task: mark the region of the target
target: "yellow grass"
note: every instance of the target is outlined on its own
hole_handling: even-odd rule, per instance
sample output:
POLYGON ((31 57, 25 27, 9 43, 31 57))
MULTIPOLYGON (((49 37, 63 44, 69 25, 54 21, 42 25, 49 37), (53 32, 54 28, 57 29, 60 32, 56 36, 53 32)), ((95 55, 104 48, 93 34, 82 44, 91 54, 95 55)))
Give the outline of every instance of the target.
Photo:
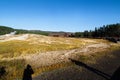
MULTIPOLYGON (((32 54, 37 53, 50 51, 63 50, 73 49, 77 48, 81 48, 85 46, 86 45, 95 43, 97 42, 88 42, 83 40, 87 40, 86 39, 82 39, 68 38, 60 38, 52 37, 48 37, 49 41, 45 38, 44 42, 41 42, 41 38, 39 37, 37 38, 29 38, 28 40, 22 41, 18 40, 14 40, 2 42, 0 42, 0 58, 5 58, 14 57, 27 54, 32 54)), ((92 41, 96 41, 98 40, 94 40, 92 41)))
MULTIPOLYGON (((104 43, 111 44, 108 41, 100 39, 94 39, 78 38, 68 38, 52 37, 43 36, 35 35, 31 35, 33 36, 28 36, 30 37, 26 40, 14 40, 2 42, 0 42, 0 59, 5 58, 13 58, 21 55, 32 54, 44 52, 50 51, 67 50, 71 49, 82 48, 88 45, 93 44, 100 43, 104 43)), ((24 59, 17 59, 13 60, 0 60, 0 62, 1 66, 5 66, 7 71, 6 78, 5 80, 15 80, 19 79, 21 80, 24 69, 27 64, 24 59)), ((65 67, 71 65, 71 63, 56 63, 56 64, 45 66, 35 67, 37 66, 32 66, 35 72, 36 73, 32 76, 35 76, 43 72, 49 71, 60 68, 65 67)), ((89 61, 89 59, 94 59, 96 58, 94 57, 99 56, 102 54, 95 54, 93 55, 79 55, 79 60, 84 61, 89 61)), ((120 50, 120 46, 114 45, 109 49, 113 50, 117 48, 117 49, 119 48, 120 50)), ((102 53, 104 53, 103 51, 102 53)), ((93 61, 95 60, 91 60, 93 61)))

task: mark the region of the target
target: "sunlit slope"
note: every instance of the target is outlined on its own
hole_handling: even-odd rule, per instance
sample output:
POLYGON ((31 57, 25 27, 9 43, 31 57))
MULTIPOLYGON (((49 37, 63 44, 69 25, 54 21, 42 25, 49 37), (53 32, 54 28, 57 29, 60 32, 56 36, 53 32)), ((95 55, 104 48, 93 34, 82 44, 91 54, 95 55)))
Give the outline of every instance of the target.
POLYGON ((40 35, 30 34, 24 34, 22 35, 17 35, 11 36, 7 36, 1 39, 0 40, 0 55, 1 59, 3 57, 14 57, 27 54, 31 54, 43 52, 61 50, 66 50, 78 48, 82 48, 87 45, 91 44, 95 44, 101 42, 106 42, 103 40, 87 39, 68 38, 56 37, 52 37, 40 35))
POLYGON ((39 35, 31 34, 22 34, 20 35, 8 35, 0 36, 0 62, 1 66, 5 66, 8 74, 6 75, 6 79, 4 80, 22 79, 23 71, 27 64, 30 64, 35 72, 33 76, 34 77, 44 72, 47 72, 61 68, 66 67, 73 65, 70 61, 69 58, 75 59, 86 62, 87 63, 95 64, 97 59, 105 55, 109 55, 110 57, 112 56, 108 53, 117 49, 120 49, 120 45, 115 43, 112 43, 108 41, 101 39, 96 39, 78 38, 74 38, 56 37, 52 37, 39 35))

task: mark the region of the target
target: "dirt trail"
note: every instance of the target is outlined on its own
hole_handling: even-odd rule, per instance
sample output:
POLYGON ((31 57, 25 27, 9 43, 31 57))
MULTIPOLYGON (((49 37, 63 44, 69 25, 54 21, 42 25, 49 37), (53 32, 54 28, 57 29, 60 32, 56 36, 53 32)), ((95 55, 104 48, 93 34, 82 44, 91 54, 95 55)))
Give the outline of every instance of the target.
MULTIPOLYGON (((55 70, 54 70, 50 72, 45 72, 36 77, 33 78, 33 80, 106 80, 105 78, 101 77, 101 76, 94 73, 83 67, 74 65, 75 66, 71 66, 55 70)), ((96 64, 87 64, 87 65, 97 69, 109 75, 112 75, 116 69, 120 66, 120 50, 116 51, 113 52, 108 55, 103 56, 102 58, 98 58, 96 62, 96 64), (114 57, 111 57, 112 56, 114 57)))
POLYGON ((68 61, 68 57, 69 58, 73 57, 72 58, 79 56, 78 55, 84 54, 82 55, 87 55, 92 53, 92 54, 106 49, 110 47, 109 45, 102 43, 98 44, 95 44, 86 46, 85 48, 79 49, 68 50, 60 51, 54 51, 43 53, 41 53, 29 55, 25 57, 28 62, 28 63, 32 63, 34 65, 39 66, 43 65, 41 66, 49 65, 65 61, 68 61))
MULTIPOLYGON (((45 52, 41 53, 27 54, 26 55, 24 54, 20 55, 22 56, 11 58, 3 58, 0 60, 7 60, 20 59, 24 59, 29 63, 33 65, 34 65, 38 66, 36 67, 49 65, 65 61, 68 61, 68 58, 73 57, 78 57, 75 55, 81 55, 81 54, 85 55, 89 54, 93 53, 92 54, 99 51, 104 50, 110 47, 110 44, 104 43, 106 42, 102 42, 92 39, 76 39, 79 40, 79 43, 84 43, 80 45, 80 48, 69 50, 53 51, 45 52)), ((15 35, 9 36, 5 36, 5 39, 4 40, 0 40, 0 42, 3 42, 13 40, 22 40, 32 42, 29 44, 39 44, 43 43, 50 44, 56 42, 60 43, 58 44, 63 43, 68 44, 73 43, 72 45, 75 43, 71 42, 71 40, 74 41, 74 39, 70 38, 57 38, 46 36, 41 35, 29 34, 23 34, 21 35, 15 35)))
MULTIPOLYGON (((84 43, 82 45, 82 47, 74 49, 69 50, 53 51, 45 52, 41 53, 27 54, 23 54, 17 57, 11 58, 3 58, 0 60, 5 60, 5 61, 9 60, 8 61, 16 59, 23 59, 29 64, 30 64, 36 68, 40 68, 42 66, 46 66, 58 63, 65 62, 69 62, 68 58, 72 58, 75 59, 80 55, 86 55, 86 56, 90 54, 94 54, 94 53, 103 51, 107 50, 112 46, 110 45, 115 45, 112 43, 108 43, 91 39, 80 39, 80 43, 84 43)), ((4 40, 0 40, 1 42, 13 40, 22 40, 32 42, 29 44, 37 44, 44 43, 48 44, 57 43, 63 43, 68 44, 72 43, 70 39, 66 39, 60 38, 59 40, 55 38, 43 36, 41 35, 27 34, 23 34, 25 35, 17 35, 9 38, 8 36, 8 38, 4 40), (64 41, 65 40, 67 41, 64 41)), ((74 80, 79 80, 79 79, 72 79, 74 80)), ((69 68, 68 71, 68 73, 70 73, 72 72, 69 72, 69 68)), ((39 80, 40 79, 33 79, 35 80, 39 80)), ((49 74, 55 74, 53 73, 55 72, 51 73, 49 74)), ((46 79, 42 79, 40 80, 45 80, 46 79)), ((77 70, 77 68, 74 69, 77 70)), ((66 72, 65 76, 67 74, 66 72)), ((71 79, 73 78, 70 79, 69 80, 73 80, 71 79)), ((62 79, 60 80, 64 80, 64 79, 62 79)), ((83 80, 85 79, 80 79, 82 80, 83 80)), ((60 73, 62 76, 61 72, 60 73)), ((55 79, 50 79, 53 80, 55 79)), ((66 80, 68 80, 68 79, 65 79, 66 80)), ((97 79, 92 79, 95 80, 97 79)), ((55 80, 57 80, 56 78, 55 80)), ((91 78, 90 80, 92 80, 91 78)), ((74 73, 74 70, 73 71, 74 73)), ((76 72, 75 73, 76 75, 76 72)), ((73 74, 72 75, 73 77, 73 74)), ((41 78, 41 75, 40 76, 41 78)))
POLYGON ((56 51, 52 51, 43 53, 39 53, 33 54, 22 55, 18 57, 10 58, 4 58, 0 60, 6 60, 21 59, 25 59, 27 62, 28 63, 33 65, 37 67, 38 67, 54 64, 59 63, 65 61, 65 62, 69 61, 68 58, 77 58, 78 55, 87 55, 102 51, 110 47, 110 45, 103 43, 96 43, 98 44, 93 44, 86 46, 82 48, 75 49, 69 50, 56 51))
POLYGON ((18 57, 10 58, 4 58, 0 60, 6 60, 21 59, 25 59, 27 62, 28 63, 36 66, 37 67, 49 65, 59 63, 65 61, 65 62, 69 61, 68 58, 75 58, 79 55, 83 54, 84 55, 92 54, 106 49, 110 47, 110 45, 104 43, 101 43, 97 44, 93 44, 86 46, 81 49, 82 48, 78 49, 67 50, 57 51, 53 51, 42 53, 31 54, 23 55, 22 57, 22 55, 18 57))

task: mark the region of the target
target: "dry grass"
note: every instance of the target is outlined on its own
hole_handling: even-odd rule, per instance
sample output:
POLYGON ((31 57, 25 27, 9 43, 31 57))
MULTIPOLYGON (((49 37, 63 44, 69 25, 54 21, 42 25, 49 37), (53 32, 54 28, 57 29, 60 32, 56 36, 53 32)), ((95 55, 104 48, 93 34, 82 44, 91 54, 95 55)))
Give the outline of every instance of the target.
MULTIPOLYGON (((100 75, 96 75, 95 73, 88 69, 87 69, 83 66, 77 66, 73 64, 72 66, 66 67, 60 69, 54 70, 50 72, 44 73, 34 78, 33 80, 107 80, 105 79, 101 76, 100 75)), ((76 60, 81 61, 90 67, 94 68, 110 75, 112 75, 115 70, 120 66, 120 60, 119 62, 120 57, 120 53, 119 55, 120 50, 116 51, 118 52, 114 51, 111 50, 110 52, 104 52, 98 53, 88 56, 78 56, 83 58, 78 59, 76 60), (95 59, 95 63, 94 61, 95 59)))
POLYGON ((73 65, 71 63, 67 62, 63 63, 65 62, 61 62, 61 63, 54 64, 47 66, 43 66, 36 68, 38 67, 34 66, 33 67, 35 74, 32 76, 34 77, 44 72, 47 72, 57 69, 70 66, 71 65, 73 65))
MULTIPOLYGON (((0 66, 4 66, 6 71, 6 74, 4 75, 4 78, 2 80, 17 80, 17 79, 21 79, 22 78, 23 72, 25 67, 25 60, 22 59, 20 59, 21 60, 17 59, 17 60, 11 60, 11 61, 0 61, 0 66)), ((1 80, 1 79, 0 80, 1 80)))
MULTIPOLYGON (((0 59, 6 58, 6 60, 0 60, 1 67, 2 66, 6 66, 8 74, 7 75, 5 80, 9 80, 20 79, 22 78, 23 71, 25 67, 26 64, 29 64, 25 61, 27 60, 19 59, 11 60, 7 60, 7 59, 26 55, 32 56, 31 55, 36 54, 36 56, 38 56, 38 63, 40 59, 39 58, 38 53, 44 55, 42 54, 51 51, 61 51, 65 50, 78 49, 78 52, 83 48, 87 48, 85 47, 91 45, 96 44, 103 43, 107 44, 111 46, 111 47, 107 49, 109 49, 113 50, 118 49, 120 48, 118 45, 114 44, 111 43, 105 40, 100 39, 96 39, 76 38, 69 38, 51 37, 38 35, 30 34, 27 39, 23 40, 12 40, 0 42, 0 59)), ((42 65, 36 66, 32 65, 33 68, 35 72, 36 73, 32 76, 35 76, 41 73, 49 71, 60 68, 68 66, 72 64, 68 62, 59 62, 54 64, 48 65, 42 65)), ((109 52, 103 50, 102 52, 100 51, 96 53, 98 54, 82 55, 78 55, 79 60, 89 62, 89 59, 93 59, 91 61, 91 63, 95 62, 96 59, 95 58, 102 55, 101 53, 102 53, 104 54, 109 52)), ((52 56, 54 56, 53 53, 50 52, 51 58, 47 58, 49 59, 49 61, 54 61, 57 60, 61 56, 55 57, 55 59, 56 60, 52 60, 54 59, 52 56)), ((33 60, 34 61, 30 63, 33 63, 38 64, 33 60)), ((30 59, 34 59, 35 58, 31 57, 30 59)), ((92 47, 92 50, 96 48, 92 47)), ((73 54, 74 52, 76 50, 73 50, 73 54)), ((46 59, 47 57, 45 56, 45 60, 46 59)), ((65 52, 66 54, 67 52, 67 51, 65 52)), ((78 53, 76 53, 76 54, 80 54, 78 53)), ((71 51, 70 53, 72 53, 71 51)), ((55 56, 56 54, 57 54, 56 52, 55 56)), ((42 57, 41 59, 43 59, 42 57)))
POLYGON ((2 42, 0 42, 0 58, 5 58, 14 57, 26 54, 32 54, 37 53, 50 51, 65 50, 73 49, 77 48, 81 48, 87 45, 97 43, 100 41, 89 39, 82 39, 68 38, 64 38, 48 37, 46 36, 32 35, 33 34, 29 35, 28 39, 24 40, 13 40, 2 42))

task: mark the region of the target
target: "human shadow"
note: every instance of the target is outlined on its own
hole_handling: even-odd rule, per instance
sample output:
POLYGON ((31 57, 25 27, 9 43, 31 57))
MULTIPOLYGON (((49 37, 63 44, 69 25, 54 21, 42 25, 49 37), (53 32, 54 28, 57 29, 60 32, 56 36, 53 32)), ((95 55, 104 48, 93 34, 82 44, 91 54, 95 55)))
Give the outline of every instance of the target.
POLYGON ((34 72, 31 66, 28 64, 26 68, 25 70, 24 68, 23 79, 24 80, 32 80, 32 75, 34 72))
MULTIPOLYGON (((89 66, 86 64, 82 62, 76 60, 70 59, 71 61, 77 65, 85 68, 90 71, 91 71, 96 74, 103 77, 107 80, 120 80, 120 79, 115 79, 116 76, 112 78, 113 77, 101 71, 89 66)), ((118 70, 114 73, 117 73, 115 75, 119 73, 120 73, 119 70, 120 72, 120 67, 118 72, 118 70)))
POLYGON ((6 72, 5 67, 1 67, 0 70, 0 79, 3 78, 6 72))

